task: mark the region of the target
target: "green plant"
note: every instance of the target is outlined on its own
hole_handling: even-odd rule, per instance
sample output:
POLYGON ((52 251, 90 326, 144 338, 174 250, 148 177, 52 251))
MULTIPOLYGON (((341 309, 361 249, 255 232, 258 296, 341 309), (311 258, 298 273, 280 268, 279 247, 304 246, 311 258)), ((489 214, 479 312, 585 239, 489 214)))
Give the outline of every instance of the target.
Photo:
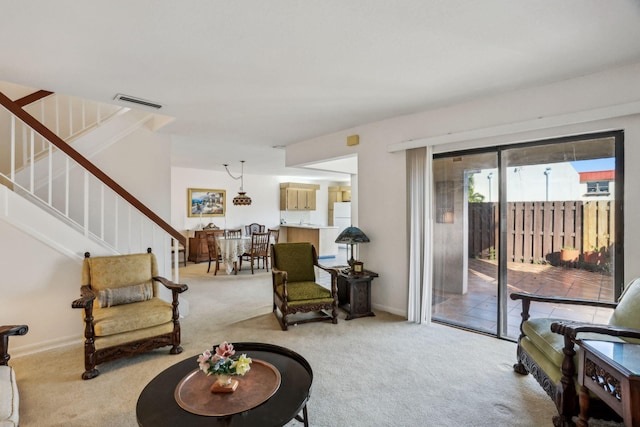
POLYGON ((468 202, 471 203, 479 203, 484 201, 485 196, 481 194, 475 192, 474 185, 474 176, 473 174, 469 174, 468 179, 468 202))

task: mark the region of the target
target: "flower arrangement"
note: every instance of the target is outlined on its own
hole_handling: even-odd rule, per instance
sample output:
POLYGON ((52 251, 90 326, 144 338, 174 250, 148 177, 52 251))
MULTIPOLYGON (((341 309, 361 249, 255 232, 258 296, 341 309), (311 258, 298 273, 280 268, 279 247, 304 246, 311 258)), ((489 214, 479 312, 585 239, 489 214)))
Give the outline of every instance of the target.
POLYGON ((213 354, 208 350, 202 353, 197 359, 200 369, 208 375, 231 376, 243 376, 250 370, 251 358, 247 357, 245 353, 236 357, 234 348, 231 343, 224 342, 215 348, 213 354))

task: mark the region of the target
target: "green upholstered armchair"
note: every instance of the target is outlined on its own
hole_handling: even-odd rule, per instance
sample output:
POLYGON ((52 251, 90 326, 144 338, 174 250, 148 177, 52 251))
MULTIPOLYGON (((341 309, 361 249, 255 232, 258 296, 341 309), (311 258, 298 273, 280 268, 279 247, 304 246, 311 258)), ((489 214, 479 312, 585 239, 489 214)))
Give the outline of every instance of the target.
POLYGON ((310 243, 279 243, 271 245, 273 296, 273 310, 283 330, 286 331, 291 324, 304 323, 315 321, 331 320, 334 325, 338 322, 337 313, 338 300, 337 285, 337 272, 333 269, 322 266, 318 262, 318 257, 314 246, 310 243), (316 282, 314 266, 331 273, 331 288, 327 289, 316 282), (295 319, 289 317, 299 313, 313 313, 313 315, 295 319))
MULTIPOLYGON (((614 341, 640 339, 640 279, 636 279, 627 285, 618 302, 608 302, 557 297, 548 297, 518 292, 510 294, 512 300, 522 300, 522 321, 520 326, 521 334, 518 340, 517 353, 517 362, 514 366, 515 371, 522 374, 531 373, 554 401, 559 412, 553 421, 555 426, 573 426, 572 417, 579 412, 577 372, 577 360, 575 346, 582 339, 592 339, 614 341), (529 311, 531 302, 593 306, 613 309, 612 315, 607 325, 586 324, 558 319, 540 318, 530 319, 529 311)), ((601 401, 592 396, 589 407, 592 414, 597 418, 609 419, 613 415, 601 401)))
POLYGON ((170 354, 181 354, 178 296, 189 288, 184 284, 178 284, 159 276, 156 259, 149 248, 147 253, 89 258, 90 254, 85 252, 82 273, 81 297, 72 303, 72 308, 82 308, 85 327, 84 335, 85 371, 81 378, 90 379, 99 375, 96 365, 123 357, 141 353, 165 346, 171 346, 170 354), (159 297, 158 287, 159 283, 172 291, 172 302, 167 302, 159 297))

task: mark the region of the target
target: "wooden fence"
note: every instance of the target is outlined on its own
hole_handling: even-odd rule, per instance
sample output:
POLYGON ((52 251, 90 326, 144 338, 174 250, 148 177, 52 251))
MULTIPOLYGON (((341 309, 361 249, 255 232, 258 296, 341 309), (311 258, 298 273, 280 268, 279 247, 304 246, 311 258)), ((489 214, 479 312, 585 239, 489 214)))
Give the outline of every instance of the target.
MULTIPOLYGON (((613 232, 614 228, 614 212, 612 208, 613 201, 556 201, 552 202, 508 202, 507 207, 507 262, 537 263, 548 262, 559 265, 561 249, 569 247, 578 249, 580 254, 579 261, 595 264, 603 264, 609 260, 609 254, 614 242, 613 232)), ((498 242, 498 222, 499 212, 497 203, 469 203, 469 256, 484 259, 495 259, 498 242)))

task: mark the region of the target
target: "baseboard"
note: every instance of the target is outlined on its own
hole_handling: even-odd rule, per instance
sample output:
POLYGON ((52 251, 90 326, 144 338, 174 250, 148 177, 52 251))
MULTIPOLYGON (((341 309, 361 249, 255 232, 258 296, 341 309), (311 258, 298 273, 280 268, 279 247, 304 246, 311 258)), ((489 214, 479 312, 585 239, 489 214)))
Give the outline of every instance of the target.
POLYGON ((406 311, 400 310, 390 307, 378 304, 372 304, 372 309, 377 310, 384 311, 404 318, 407 319, 407 315, 406 311))
POLYGON ((82 346, 84 340, 82 337, 74 336, 69 336, 52 340, 21 346, 15 344, 20 340, 13 338, 11 343, 10 354, 12 358, 16 357, 25 356, 45 351, 74 345, 78 345, 82 346))

